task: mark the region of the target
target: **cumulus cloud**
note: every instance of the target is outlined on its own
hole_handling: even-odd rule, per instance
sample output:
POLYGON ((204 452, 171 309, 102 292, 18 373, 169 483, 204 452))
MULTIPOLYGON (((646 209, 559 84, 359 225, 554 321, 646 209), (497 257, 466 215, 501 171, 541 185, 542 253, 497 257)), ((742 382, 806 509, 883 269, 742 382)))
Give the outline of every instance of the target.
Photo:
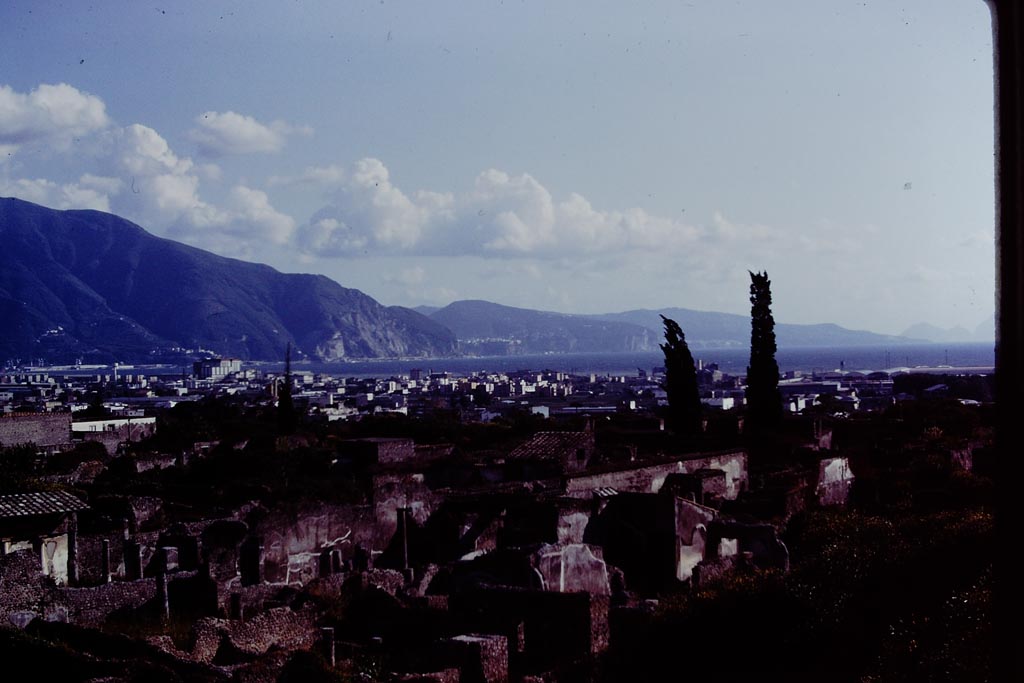
POLYGON ((5 85, 0 85, 0 150, 5 157, 12 154, 25 144, 43 142, 58 148, 66 148, 75 137, 101 130, 109 125, 104 103, 100 98, 81 91, 65 83, 53 84, 41 84, 28 93, 19 93, 5 85))
POLYGON ((287 243, 295 228, 295 222, 293 218, 274 209, 266 192, 239 185, 233 188, 230 195, 229 206, 230 214, 228 228, 234 230, 241 230, 246 237, 256 237, 278 245, 287 243))
POLYGON ((60 209, 91 209, 110 212, 109 198, 103 193, 82 182, 77 183, 59 184, 51 180, 39 178, 33 179, 26 178, 11 180, 0 179, 0 196, 14 196, 37 204, 60 209))
POLYGON ((344 256, 360 252, 428 254, 557 257, 573 254, 672 248, 693 244, 700 236, 701 230, 676 220, 653 216, 641 209, 610 211, 596 209, 580 194, 572 194, 558 202, 542 184, 529 174, 512 175, 493 168, 478 175, 471 190, 460 195, 425 191, 407 193, 394 184, 384 163, 373 158, 359 161, 350 173, 330 166, 339 188, 329 202, 300 231, 300 244, 307 252, 323 256, 344 256))
MULTIPOLYGON (((20 151, 27 156, 19 167, 31 168, 31 161, 68 145, 72 139, 89 134, 88 142, 79 146, 76 158, 88 163, 89 170, 75 181, 63 182, 32 176, 12 178, 9 170, 0 176, 0 194, 14 196, 56 208, 88 208, 118 213, 157 233, 176 237, 232 255, 245 255, 261 245, 283 245, 291 239, 296 221, 274 208, 266 192, 237 183, 217 205, 205 200, 200 193, 201 180, 219 180, 223 172, 215 163, 196 164, 191 158, 178 154, 156 130, 142 124, 116 125, 107 116, 103 100, 66 84, 42 85, 25 94, 0 84, 0 151, 5 155, 20 151)), ((288 136, 312 132, 280 121, 265 125, 233 112, 209 112, 197 120, 200 148, 220 154, 279 150, 288 136)))
POLYGON ((79 184, 83 186, 97 191, 107 195, 111 195, 116 194, 122 190, 124 186, 123 180, 113 177, 94 175, 90 173, 84 173, 79 180, 79 184))
POLYGON ((391 183, 388 169, 378 159, 364 159, 357 162, 352 172, 347 174, 341 187, 330 204, 316 213, 302 234, 303 247, 319 255, 338 256, 357 252, 369 248, 397 251, 410 250, 422 244, 425 230, 431 222, 443 219, 452 202, 452 196, 425 192, 409 197, 391 183))
POLYGON ((238 154, 278 152, 284 147, 287 137, 293 135, 312 135, 312 129, 307 126, 294 126, 279 120, 265 125, 252 117, 231 111, 223 112, 206 111, 195 119, 196 127, 190 131, 189 136, 198 146, 203 155, 211 157, 238 154))

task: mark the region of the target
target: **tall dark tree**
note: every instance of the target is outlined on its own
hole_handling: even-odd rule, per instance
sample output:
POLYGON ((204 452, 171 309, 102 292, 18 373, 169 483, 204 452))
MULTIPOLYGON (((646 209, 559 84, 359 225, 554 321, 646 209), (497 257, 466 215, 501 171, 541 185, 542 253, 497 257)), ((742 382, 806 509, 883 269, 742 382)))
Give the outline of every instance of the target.
POLYGON ((278 422, 279 432, 286 435, 294 433, 296 426, 296 417, 292 395, 291 352, 291 346, 289 341, 286 349, 285 370, 284 380, 278 391, 278 422))
POLYGON ((669 404, 668 427, 678 434, 695 434, 700 431, 702 406, 700 400, 694 360, 685 340, 685 336, 677 322, 662 315, 665 329, 665 343, 659 344, 665 356, 666 380, 664 384, 669 404))
POLYGON ((770 281, 767 274, 750 272, 751 333, 750 363, 747 369, 747 384, 748 424, 753 432, 771 429, 781 421, 782 413, 781 395, 778 388, 779 370, 775 355, 777 349, 771 305, 770 281))

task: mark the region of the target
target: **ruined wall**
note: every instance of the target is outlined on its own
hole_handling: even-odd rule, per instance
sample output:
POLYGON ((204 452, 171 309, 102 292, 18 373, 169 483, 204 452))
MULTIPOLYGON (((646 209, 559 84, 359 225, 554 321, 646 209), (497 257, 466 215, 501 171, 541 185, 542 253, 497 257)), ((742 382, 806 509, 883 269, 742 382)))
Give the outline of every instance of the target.
POLYGON ((749 559, 755 567, 780 569, 785 572, 789 570, 789 552, 783 541, 779 538, 776 528, 768 523, 745 523, 733 520, 716 519, 708 524, 708 533, 706 553, 708 560, 712 562, 724 556, 749 554, 749 559))
POLYGON ((443 656, 450 662, 458 666, 460 683, 506 683, 509 679, 509 647, 508 638, 499 635, 479 634, 464 634, 442 641, 443 656))
MULTIPOLYGON (((125 539, 123 533, 112 531, 108 533, 84 535, 80 533, 77 542, 77 551, 80 585, 102 584, 105 580, 102 572, 103 564, 102 542, 107 539, 109 550, 109 569, 112 579, 126 579, 125 566, 125 539)), ((139 542, 143 568, 150 561, 156 550, 158 534, 154 532, 135 535, 134 540, 139 542)))
POLYGON ((51 577, 59 584, 67 584, 68 578, 68 564, 69 554, 68 535, 64 533, 42 537, 40 550, 41 558, 41 566, 43 574, 51 577))
POLYGON ((734 451, 724 453, 714 454, 628 469, 568 476, 566 480, 566 494, 575 497, 590 497, 594 488, 610 487, 622 492, 655 493, 659 491, 667 476, 674 473, 692 473, 702 469, 718 469, 726 472, 725 498, 731 500, 736 498, 741 490, 746 490, 748 481, 747 466, 747 455, 745 451, 734 451))
POLYGON ((855 478, 851 470, 848 459, 844 457, 823 458, 819 463, 818 479, 815 491, 819 505, 845 505, 849 498, 850 490, 855 478))
POLYGON ((585 592, 597 595, 611 595, 608 570, 599 546, 592 546, 585 544, 572 544, 562 547, 547 545, 538 550, 534 562, 543 580, 542 584, 545 590, 559 592, 585 592))
POLYGON ((85 441, 101 443, 106 449, 109 454, 115 454, 120 444, 126 442, 136 442, 153 435, 156 431, 156 422, 139 422, 112 426, 108 428, 95 431, 76 431, 75 436, 85 441))
POLYGON ((597 654, 607 649, 609 597, 582 592, 564 593, 528 590, 487 589, 453 594, 448 599, 449 612, 453 625, 464 632, 515 635, 510 641, 518 641, 517 647, 510 647, 510 653, 529 670, 544 670, 561 661, 597 654))
POLYGON ((315 642, 316 635, 315 614, 312 609, 292 610, 286 607, 280 607, 263 612, 243 621, 207 617, 199 619, 193 624, 191 638, 192 647, 188 650, 179 650, 168 636, 150 639, 152 644, 179 658, 196 662, 211 663, 224 643, 246 658, 253 658, 264 654, 274 647, 289 650, 310 648, 315 642))
POLYGON ((377 454, 378 462, 383 464, 412 461, 416 456, 414 441, 411 439, 382 439, 377 442, 377 454))
POLYGON ((34 617, 43 615, 46 606, 53 603, 57 590, 53 582, 42 575, 39 566, 39 557, 33 549, 25 549, 5 555, 0 555, 0 627, 15 625, 23 626, 34 617))
POLYGON ((52 579, 41 574, 38 558, 34 551, 26 550, 0 557, 0 626, 16 624, 23 626, 36 616, 53 621, 65 621, 79 625, 99 628, 112 612, 126 608, 135 609, 156 595, 155 580, 149 579, 132 582, 116 582, 88 588, 57 588, 52 579))
POLYGON ((377 534, 373 547, 383 549, 397 529, 397 508, 410 508, 412 518, 418 525, 424 525, 430 516, 443 502, 444 496, 427 487, 425 475, 421 473, 387 473, 374 476, 372 487, 373 505, 377 534))
POLYGON ((349 559, 356 544, 371 548, 382 547, 371 507, 363 506, 323 503, 315 503, 287 509, 261 510, 247 518, 251 535, 262 537, 264 550, 264 579, 271 582, 305 582, 315 577, 320 550, 328 546, 341 548, 345 558, 349 559))
POLYGON ((115 582, 94 587, 78 588, 64 588, 60 590, 59 601, 67 610, 67 621, 78 625, 95 628, 100 628, 111 613, 124 609, 137 609, 156 596, 156 579, 142 579, 137 581, 125 582, 115 582))
POLYGON ((416 457, 416 448, 413 439, 383 437, 379 438, 352 439, 341 442, 338 447, 339 453, 358 462, 369 464, 375 463, 386 464, 413 461, 416 457))
POLYGON ((0 416, 0 446, 9 446, 32 443, 40 447, 66 445, 71 444, 71 413, 49 413, 43 414, 25 413, 0 416))
POLYGON ((675 498, 675 505, 677 542, 676 567, 676 579, 681 580, 690 579, 694 567, 704 559, 707 534, 707 526, 716 516, 716 511, 685 499, 675 498))
POLYGON ((578 508, 559 506, 557 538, 558 545, 563 545, 583 543, 583 538, 585 530, 590 521, 591 510, 588 502, 585 508, 578 508))

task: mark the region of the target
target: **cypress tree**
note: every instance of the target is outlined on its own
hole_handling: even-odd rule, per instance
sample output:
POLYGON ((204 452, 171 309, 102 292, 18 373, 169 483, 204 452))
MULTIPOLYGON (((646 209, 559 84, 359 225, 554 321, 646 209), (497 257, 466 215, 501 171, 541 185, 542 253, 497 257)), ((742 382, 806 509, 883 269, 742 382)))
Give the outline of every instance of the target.
POLYGON ((286 351, 285 368, 284 381, 279 390, 278 399, 278 421, 279 433, 283 435, 288 435, 294 433, 296 426, 296 418, 292 396, 291 351, 291 346, 289 341, 286 351))
POLYGON ((678 434, 692 435, 700 431, 702 405, 700 400, 694 360, 685 340, 685 336, 677 322, 661 315, 665 329, 665 343, 660 345, 665 357, 666 379, 664 386, 669 404, 668 427, 678 434))
POLYGON ((751 332, 750 363, 747 369, 747 400, 749 428, 755 432, 771 429, 781 421, 782 413, 781 395, 778 389, 779 371, 775 356, 777 348, 771 305, 770 281, 767 274, 750 272, 751 332))

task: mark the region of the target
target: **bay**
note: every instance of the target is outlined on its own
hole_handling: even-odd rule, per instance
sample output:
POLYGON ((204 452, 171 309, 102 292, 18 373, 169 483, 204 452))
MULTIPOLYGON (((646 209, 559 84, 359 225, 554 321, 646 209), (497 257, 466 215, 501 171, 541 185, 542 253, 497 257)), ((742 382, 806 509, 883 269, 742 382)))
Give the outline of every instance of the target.
MULTIPOLYGON (((376 377, 407 376, 416 368, 424 374, 446 372, 461 376, 483 373, 504 373, 520 371, 552 371, 583 375, 592 374, 614 376, 636 375, 640 369, 649 372, 664 364, 661 351, 649 352, 544 354, 532 355, 414 359, 378 359, 342 362, 293 362, 292 369, 349 377, 376 377)), ((956 368, 969 368, 971 372, 983 374, 994 365, 994 343, 911 344, 890 347, 872 346, 842 347, 800 347, 780 348, 775 356, 781 372, 826 372, 843 369, 847 371, 896 371, 906 369, 951 367, 948 372, 956 372, 956 368)), ((750 350, 743 348, 701 349, 693 352, 695 362, 706 365, 714 363, 724 372, 736 375, 745 374, 750 350)), ((282 372, 284 363, 261 363, 252 365, 268 372, 282 372)))

